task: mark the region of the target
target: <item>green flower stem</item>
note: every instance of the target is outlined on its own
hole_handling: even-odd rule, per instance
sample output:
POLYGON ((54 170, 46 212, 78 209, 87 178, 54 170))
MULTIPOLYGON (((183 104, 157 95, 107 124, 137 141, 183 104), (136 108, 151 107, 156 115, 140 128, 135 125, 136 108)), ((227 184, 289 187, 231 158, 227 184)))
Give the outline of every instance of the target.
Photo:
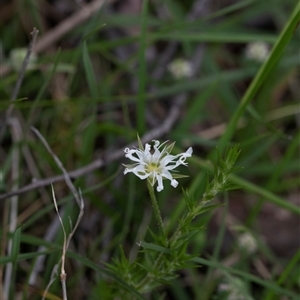
POLYGON ((155 194, 154 189, 150 182, 147 179, 147 185, 149 192, 151 200, 154 213, 155 217, 156 218, 160 233, 161 233, 164 238, 166 238, 166 234, 164 226, 160 212, 157 202, 155 194))
MULTIPOLYGON (((141 293, 145 293, 152 289, 151 288, 151 281, 155 279, 151 273, 149 271, 136 287, 137 291, 141 293)), ((197 211, 198 211, 209 201, 205 202, 203 198, 194 210, 187 213, 185 217, 183 219, 181 223, 186 225, 191 223, 194 218, 198 215, 197 211)), ((179 225, 172 236, 168 241, 168 245, 171 249, 185 232, 181 225, 179 225)), ((169 272, 170 270, 163 270, 162 267, 163 260, 164 254, 163 252, 160 252, 153 265, 153 270, 158 270, 161 272, 169 272)), ((152 192, 154 196, 155 197, 153 188, 149 182, 148 184, 149 192, 151 187, 152 188, 152 192), (149 187, 150 184, 150 189, 149 187)), ((160 215, 159 213, 160 221, 161 219, 160 215)), ((155 198, 155 203, 157 203, 156 200, 155 198)))

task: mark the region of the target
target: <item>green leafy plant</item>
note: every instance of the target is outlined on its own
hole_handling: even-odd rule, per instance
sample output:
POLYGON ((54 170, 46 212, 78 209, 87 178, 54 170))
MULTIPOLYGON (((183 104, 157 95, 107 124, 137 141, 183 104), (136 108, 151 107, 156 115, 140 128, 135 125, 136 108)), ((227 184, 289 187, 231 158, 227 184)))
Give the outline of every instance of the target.
MULTIPOLYGON (((229 149, 223 159, 218 153, 218 159, 214 166, 214 177, 207 183, 205 191, 200 200, 197 200, 186 191, 183 190, 183 194, 186 205, 185 211, 179 220, 177 229, 173 233, 166 230, 153 187, 158 180, 158 189, 159 193, 163 188, 162 179, 169 179, 176 187, 178 183, 172 176, 169 170, 175 172, 175 168, 182 164, 187 166, 186 159, 192 155, 192 149, 190 148, 184 153, 175 155, 171 155, 174 143, 167 145, 166 142, 161 144, 157 141, 153 141, 154 145, 152 149, 149 143, 144 147, 139 137, 138 138, 139 149, 131 149, 125 148, 126 157, 130 159, 136 163, 132 165, 123 165, 126 167, 124 174, 131 172, 141 179, 146 179, 154 215, 157 221, 158 233, 154 230, 148 229, 153 240, 151 242, 139 241, 138 246, 142 248, 139 256, 136 261, 130 262, 126 257, 121 247, 120 250, 120 259, 114 259, 112 263, 107 264, 107 267, 134 289, 141 294, 149 292, 161 284, 168 284, 177 276, 176 271, 189 267, 198 267, 191 260, 199 254, 189 254, 187 250, 190 239, 202 229, 193 226, 192 221, 199 215, 212 210, 220 206, 221 204, 208 205, 217 194, 223 192, 230 190, 237 187, 228 182, 229 176, 234 170, 234 166, 241 150, 236 146, 229 149)), ((126 297, 125 291, 120 292, 122 297, 126 297)), ((128 300, 133 295, 127 294, 128 300)), ((183 176, 175 173, 177 178, 183 176)), ((120 289, 114 288, 115 293, 120 289)))

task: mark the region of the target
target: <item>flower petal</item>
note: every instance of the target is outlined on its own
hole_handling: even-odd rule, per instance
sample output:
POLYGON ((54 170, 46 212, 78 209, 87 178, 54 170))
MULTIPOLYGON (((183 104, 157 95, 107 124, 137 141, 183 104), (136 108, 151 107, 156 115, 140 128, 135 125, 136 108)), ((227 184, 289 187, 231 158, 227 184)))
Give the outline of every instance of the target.
POLYGON ((172 179, 171 184, 175 189, 178 185, 178 181, 174 179, 172 179))
POLYGON ((162 191, 164 187, 163 184, 162 176, 161 175, 157 175, 156 177, 158 182, 157 190, 158 192, 162 191))

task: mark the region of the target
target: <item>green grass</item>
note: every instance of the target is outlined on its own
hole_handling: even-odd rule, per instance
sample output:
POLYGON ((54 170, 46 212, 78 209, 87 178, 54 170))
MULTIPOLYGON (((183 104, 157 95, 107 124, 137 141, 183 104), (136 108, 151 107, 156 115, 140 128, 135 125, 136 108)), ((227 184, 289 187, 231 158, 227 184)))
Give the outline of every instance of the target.
MULTIPOLYGON (((300 187, 299 152, 299 82, 300 4, 296 1, 239 1, 234 4, 211 4, 204 15, 195 19, 187 19, 191 6, 189 2, 169 0, 164 3, 145 1, 137 15, 126 14, 121 6, 105 6, 82 24, 74 28, 55 45, 39 54, 36 68, 26 72, 14 109, 13 117, 18 120, 20 127, 15 127, 9 122, 0 146, 1 170, 0 195, 27 185, 35 178, 42 179, 61 174, 60 169, 30 129, 32 125, 40 131, 68 171, 76 170, 99 158, 106 162, 104 166, 72 180, 76 187, 81 189, 85 205, 84 216, 71 242, 66 261, 68 299, 117 299, 116 292, 124 299, 227 299, 229 290, 221 290, 222 284, 235 289, 246 299, 296 299, 299 294, 299 237, 299 191, 300 187), (197 200, 202 198, 208 180, 212 178, 218 151, 222 153, 229 147, 239 145, 241 152, 229 181, 238 188, 217 195, 211 204, 216 206, 195 218, 192 223, 188 246, 182 250, 191 255, 187 265, 176 272, 177 278, 167 278, 149 289, 133 284, 132 278, 124 276, 121 269, 131 275, 137 267, 133 262, 151 266, 162 257, 173 257, 175 250, 161 245, 155 235, 158 231, 145 182, 131 174, 124 176, 122 163, 128 163, 125 157, 108 162, 107 158, 135 140, 137 132, 141 137, 155 128, 160 128, 168 118, 176 99, 183 96, 186 100, 168 133, 154 137, 160 140, 177 141, 172 153, 180 153, 193 146, 193 156, 187 159, 189 166, 179 170, 190 177, 179 179, 179 186, 174 190, 166 180, 164 190, 156 195, 168 236, 172 236, 187 208, 182 189, 189 192, 197 200), (168 71, 168 64, 176 58, 192 60, 201 47, 203 51, 201 63, 193 77, 176 79, 168 71), (250 61, 244 54, 246 45, 256 41, 266 42, 271 50, 265 62, 250 61), (257 249, 252 253, 246 252, 239 243, 239 238, 245 231, 255 238, 257 249), (169 46, 175 50, 165 63, 160 61, 169 46), (153 72, 160 66, 163 70, 161 78, 153 78, 153 72), (16 149, 20 150, 18 171, 14 167, 16 149), (115 261, 117 271, 107 265, 115 261)), ((40 299, 52 277, 51 272, 62 256, 63 236, 52 201, 50 185, 1 200, 1 215, 1 283, 0 290, 9 288, 9 299, 40 299), (17 202, 17 227, 10 228, 11 204, 17 202), (36 280, 32 279, 36 262, 44 255, 44 259, 36 280), (10 279, 4 279, 10 265, 12 270, 10 279)), ((44 4, 31 0, 21 5, 6 3, 10 17, 1 21, 2 68, 10 65, 9 54, 11 50, 27 46, 34 26, 45 36, 61 17, 53 18, 45 12, 44 4)), ((79 210, 66 184, 62 181, 53 184, 64 224, 69 233, 75 224, 79 210)), ((1 79, 0 90, 1 101, 0 112, 3 121, 19 72, 11 68, 1 79)), ((49 289, 49 299, 63 299, 58 275, 49 289)), ((83 9, 74 4, 70 9, 83 9)), ((49 2, 54 11, 59 9, 49 2)))

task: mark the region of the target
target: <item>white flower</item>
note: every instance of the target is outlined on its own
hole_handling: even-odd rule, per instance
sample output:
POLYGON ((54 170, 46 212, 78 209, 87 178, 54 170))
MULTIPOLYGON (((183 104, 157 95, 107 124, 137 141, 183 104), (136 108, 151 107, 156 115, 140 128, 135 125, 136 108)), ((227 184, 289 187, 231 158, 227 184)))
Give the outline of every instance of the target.
MULTIPOLYGON (((169 155, 175 143, 170 144, 172 145, 165 146, 166 142, 165 142, 160 145, 160 141, 154 140, 154 145, 153 146, 146 144, 144 150, 140 142, 140 149, 132 149, 126 148, 124 151, 126 157, 135 162, 134 164, 130 165, 123 165, 127 168, 124 170, 124 174, 131 172, 133 173, 141 179, 148 179, 153 187, 157 180, 158 183, 157 190, 159 192, 163 190, 163 178, 169 179, 171 181, 171 185, 175 188, 177 187, 178 183, 174 178, 174 174, 169 171, 172 171, 180 165, 188 166, 185 161, 187 157, 191 157, 193 151, 191 147, 184 153, 176 155, 169 155), (160 149, 163 147, 162 151, 160 149)), ((176 177, 185 177, 177 175, 176 177)))
POLYGON ((267 43, 263 42, 252 42, 254 43, 250 43, 246 46, 245 53, 246 57, 250 60, 253 60, 259 62, 263 62, 268 58, 269 52, 269 47, 267 43))
POLYGON ((188 61, 184 59, 178 58, 173 61, 168 65, 168 69, 171 74, 177 79, 179 79, 187 77, 191 77, 193 74, 192 64, 188 61))
MULTIPOLYGON (((14 70, 18 72, 21 70, 23 62, 27 54, 27 49, 25 48, 15 48, 17 49, 13 49, 10 53, 10 62, 14 70)), ((31 53, 27 67, 27 70, 33 70, 36 66, 37 56, 35 53, 31 53)))
POLYGON ((250 233, 246 232, 242 234, 238 237, 238 244, 246 251, 250 254, 254 253, 257 249, 257 244, 255 239, 250 233))
POLYGON ((240 279, 236 277, 231 277, 229 282, 225 282, 221 283, 218 285, 218 289, 220 296, 227 297, 224 299, 231 300, 248 300, 253 299, 249 297, 244 293, 248 290, 244 282, 240 279))

